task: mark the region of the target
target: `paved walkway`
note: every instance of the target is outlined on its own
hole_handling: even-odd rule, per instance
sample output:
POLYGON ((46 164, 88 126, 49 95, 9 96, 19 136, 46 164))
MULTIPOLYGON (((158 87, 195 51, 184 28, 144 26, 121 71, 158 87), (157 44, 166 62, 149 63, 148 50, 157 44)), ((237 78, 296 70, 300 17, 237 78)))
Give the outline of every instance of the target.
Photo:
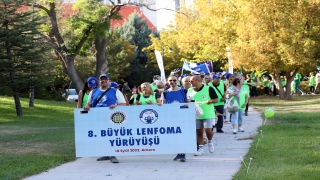
POLYGON ((193 156, 193 154, 186 154, 187 162, 173 161, 174 155, 135 156, 116 157, 119 159, 120 163, 114 164, 109 161, 96 161, 96 157, 88 158, 80 158, 73 162, 67 163, 37 175, 26 178, 26 180, 146 180, 150 179, 155 180, 185 180, 189 179, 194 180, 217 179, 222 180, 230 180, 239 169, 241 165, 241 160, 240 156, 244 157, 249 149, 252 142, 250 138, 258 133, 257 129, 262 123, 262 119, 257 111, 250 109, 249 112, 249 116, 244 116, 244 123, 243 127, 245 132, 239 133, 235 135, 232 132, 231 124, 225 124, 223 129, 225 133, 215 133, 213 140, 215 150, 213 154, 210 154, 206 145, 205 146, 205 155, 201 156, 193 156))

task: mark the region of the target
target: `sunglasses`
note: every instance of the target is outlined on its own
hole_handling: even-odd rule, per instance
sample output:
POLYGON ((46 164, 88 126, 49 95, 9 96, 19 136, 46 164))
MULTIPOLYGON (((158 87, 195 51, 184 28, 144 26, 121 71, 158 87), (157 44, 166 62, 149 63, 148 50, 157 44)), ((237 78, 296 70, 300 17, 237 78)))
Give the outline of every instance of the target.
POLYGON ((173 82, 171 81, 175 82, 178 81, 174 79, 175 80, 169 80, 169 82, 173 82))

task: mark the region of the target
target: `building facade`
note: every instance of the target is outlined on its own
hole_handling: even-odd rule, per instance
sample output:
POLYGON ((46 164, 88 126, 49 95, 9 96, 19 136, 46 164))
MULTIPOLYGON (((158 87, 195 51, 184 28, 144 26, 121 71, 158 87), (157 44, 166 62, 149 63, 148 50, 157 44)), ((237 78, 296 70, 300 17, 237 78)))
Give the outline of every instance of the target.
MULTIPOLYGON (((149 7, 148 8, 144 6, 139 6, 140 10, 157 29, 159 32, 163 29, 167 28, 170 23, 175 23, 175 13, 179 10, 181 6, 189 7, 195 0, 130 0, 131 3, 138 3, 145 4, 149 7), (154 10, 149 10, 152 9, 154 10), (155 10, 157 11, 152 11, 155 10)), ((112 0, 116 3, 114 4, 122 3, 124 3, 123 4, 128 2, 128 0, 112 0)), ((74 3, 78 0, 64 0, 65 3, 74 3)), ((112 3, 108 0, 103 0, 103 4, 109 5, 112 3)))

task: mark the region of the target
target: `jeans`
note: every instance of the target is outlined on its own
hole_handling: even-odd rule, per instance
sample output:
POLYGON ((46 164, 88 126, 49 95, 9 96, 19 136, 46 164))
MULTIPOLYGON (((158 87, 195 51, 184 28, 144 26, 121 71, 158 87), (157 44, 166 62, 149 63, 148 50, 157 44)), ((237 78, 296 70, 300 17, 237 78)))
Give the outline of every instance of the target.
POLYGON ((244 123, 243 122, 243 118, 244 110, 240 109, 236 112, 234 113, 232 113, 231 121, 232 119, 232 125, 236 125, 244 123))
POLYGON ((296 86, 295 90, 295 94, 298 94, 298 89, 303 95, 304 93, 305 92, 301 89, 300 84, 300 80, 299 82, 295 81, 294 84, 295 82, 295 88, 296 86))

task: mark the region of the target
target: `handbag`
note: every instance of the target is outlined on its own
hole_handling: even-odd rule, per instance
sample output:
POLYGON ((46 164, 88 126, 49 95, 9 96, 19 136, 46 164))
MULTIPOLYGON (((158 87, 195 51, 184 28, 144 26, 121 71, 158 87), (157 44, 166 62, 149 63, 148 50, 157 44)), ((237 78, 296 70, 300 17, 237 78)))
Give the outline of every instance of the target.
POLYGON ((204 113, 202 109, 199 104, 195 103, 196 117, 196 119, 200 118, 204 113))
POLYGON ((234 98, 235 97, 231 98, 227 101, 226 106, 228 108, 226 108, 229 113, 234 113, 238 111, 239 110, 238 103, 236 99, 232 102, 232 101, 234 98))

